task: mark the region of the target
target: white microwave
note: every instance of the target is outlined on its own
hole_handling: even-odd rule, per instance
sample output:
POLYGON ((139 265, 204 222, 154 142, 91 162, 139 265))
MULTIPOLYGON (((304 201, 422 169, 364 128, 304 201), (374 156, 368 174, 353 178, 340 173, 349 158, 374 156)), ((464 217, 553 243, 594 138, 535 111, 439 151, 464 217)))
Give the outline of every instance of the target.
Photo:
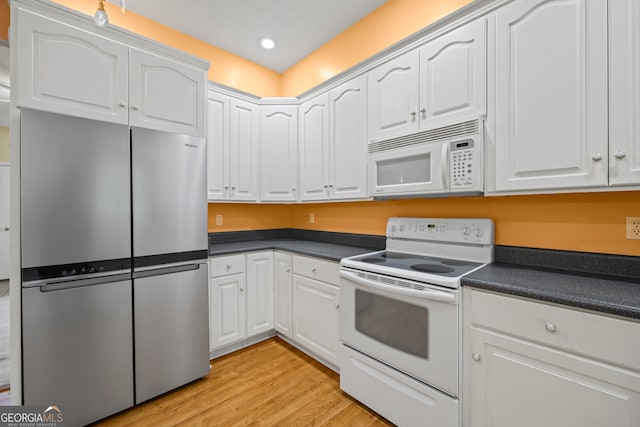
POLYGON ((369 142, 368 171, 369 196, 375 198, 415 197, 424 196, 443 197, 449 195, 478 195, 483 193, 483 121, 479 119, 434 129, 382 141, 369 142))

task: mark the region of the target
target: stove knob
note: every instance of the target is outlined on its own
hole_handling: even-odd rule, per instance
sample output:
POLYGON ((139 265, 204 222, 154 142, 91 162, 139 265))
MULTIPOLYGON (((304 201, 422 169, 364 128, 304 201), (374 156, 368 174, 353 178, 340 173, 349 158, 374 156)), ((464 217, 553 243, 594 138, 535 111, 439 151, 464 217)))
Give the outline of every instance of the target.
POLYGON ((394 225, 391 226, 391 231, 394 232, 396 231, 396 226, 394 225))
POLYGON ((472 230, 468 227, 464 227, 463 230, 463 234, 466 236, 470 235, 471 231, 472 230))
POLYGON ((404 225, 400 225, 399 230, 401 232, 403 232, 405 228, 404 225))
POLYGON ((482 237, 483 233, 482 229, 476 229, 475 232, 475 236, 479 238, 482 237))

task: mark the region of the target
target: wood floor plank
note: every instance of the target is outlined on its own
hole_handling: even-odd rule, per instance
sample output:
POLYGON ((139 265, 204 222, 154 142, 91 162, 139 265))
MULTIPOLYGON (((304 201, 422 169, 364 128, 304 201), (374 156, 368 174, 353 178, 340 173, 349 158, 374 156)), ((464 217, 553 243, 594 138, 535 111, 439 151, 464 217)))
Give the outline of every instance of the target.
POLYGON ((273 338, 212 361, 211 373, 204 378, 131 409, 96 423, 96 426, 175 426, 179 425, 212 426, 357 426, 367 427, 392 426, 389 422, 339 390, 339 378, 337 374, 279 338, 273 338))

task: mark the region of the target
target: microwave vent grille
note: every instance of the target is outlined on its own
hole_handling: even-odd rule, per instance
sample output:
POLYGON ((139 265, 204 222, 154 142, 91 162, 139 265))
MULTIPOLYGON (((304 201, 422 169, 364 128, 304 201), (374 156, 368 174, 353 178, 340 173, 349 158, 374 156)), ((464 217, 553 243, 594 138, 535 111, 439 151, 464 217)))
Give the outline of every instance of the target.
POLYGON ((471 120, 464 122, 433 129, 403 136, 389 139, 381 141, 371 142, 368 148, 369 153, 373 153, 383 151, 404 147, 461 136, 479 133, 481 120, 471 120))

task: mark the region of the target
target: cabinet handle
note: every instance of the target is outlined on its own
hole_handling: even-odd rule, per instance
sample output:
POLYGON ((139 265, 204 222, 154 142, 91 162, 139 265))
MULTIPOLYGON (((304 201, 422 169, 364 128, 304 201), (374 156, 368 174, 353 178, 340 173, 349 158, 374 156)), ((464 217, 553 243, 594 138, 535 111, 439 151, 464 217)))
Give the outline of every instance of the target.
POLYGON ((415 118, 417 114, 416 111, 414 111, 410 113, 413 119, 414 118, 415 118))
POLYGON ((549 322, 547 323, 546 323, 545 327, 548 332, 553 333, 557 332, 557 328, 555 324, 550 322, 549 322))
POLYGON ((333 184, 329 184, 329 188, 333 188, 334 187, 333 184))
POLYGON ((481 355, 478 353, 473 353, 472 357, 474 361, 478 362, 479 361, 481 360, 481 355))
POLYGON ((240 287, 240 292, 244 292, 244 288, 242 287, 240 287))
POLYGON ((614 155, 616 159, 622 159, 626 157, 626 153, 622 150, 617 150, 614 155))
POLYGON ((291 269, 287 268, 289 269, 286 269, 287 274, 288 273, 291 272, 291 269))
POLYGON ((426 114, 426 108, 423 107, 420 111, 422 114, 426 114))
POLYGON ((314 273, 316 273, 316 268, 315 267, 310 270, 314 273))
POLYGON ((597 161, 603 160, 602 159, 602 154, 598 152, 597 152, 592 155, 592 160, 597 161))
POLYGON ((6 226, 2 229, 5 231, 10 231, 10 227, 6 226))
POLYGON ((232 185, 231 190, 235 190, 236 188, 237 187, 233 186, 232 185))
POLYGON ((232 268, 232 264, 227 264, 226 267, 227 269, 231 269, 232 268))
POLYGON ((340 305, 341 304, 337 304, 336 306, 335 304, 335 309, 338 309, 339 311, 340 305))
POLYGON ((139 105, 134 105, 136 104, 132 105, 132 107, 131 107, 133 111, 137 111, 141 108, 140 107, 139 105))
POLYGON ((126 102, 122 100, 122 102, 121 100, 118 104, 118 106, 121 108, 125 108, 127 107, 127 103, 126 102))
POLYGON ((225 190, 229 189, 229 187, 230 186, 226 185, 224 187, 225 190))

